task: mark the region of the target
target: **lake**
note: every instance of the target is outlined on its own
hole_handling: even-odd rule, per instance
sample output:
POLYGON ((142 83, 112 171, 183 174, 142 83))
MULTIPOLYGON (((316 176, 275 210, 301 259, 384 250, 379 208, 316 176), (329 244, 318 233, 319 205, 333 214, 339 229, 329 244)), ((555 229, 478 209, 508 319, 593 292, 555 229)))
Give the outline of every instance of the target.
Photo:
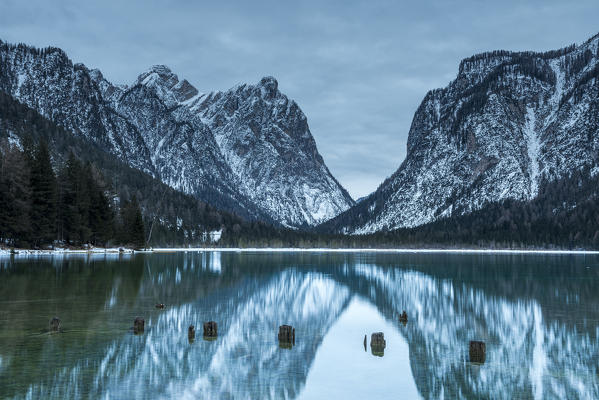
POLYGON ((599 256, 584 255, 275 252, 182 252, 165 254, 115 254, 0 257, 0 398, 64 399, 69 398, 110 398, 323 399, 458 398, 555 399, 599 398, 599 256), (471 362, 468 344, 473 340, 485 342, 485 362, 471 362), (295 328, 295 345, 278 344, 279 325, 288 324, 295 328), (202 323, 213 320, 219 325, 217 338, 203 338, 202 323), (373 332, 384 332, 385 349, 371 348, 370 339, 373 332), (56 315, 62 320, 61 333, 49 333, 49 321, 56 315), (131 328, 136 317, 145 318, 145 332, 135 335, 131 328), (188 339, 189 324, 197 328, 195 340, 188 339), (403 324, 398 317, 405 309, 408 322, 403 324), (155 307, 158 302, 167 306, 162 310, 155 307))

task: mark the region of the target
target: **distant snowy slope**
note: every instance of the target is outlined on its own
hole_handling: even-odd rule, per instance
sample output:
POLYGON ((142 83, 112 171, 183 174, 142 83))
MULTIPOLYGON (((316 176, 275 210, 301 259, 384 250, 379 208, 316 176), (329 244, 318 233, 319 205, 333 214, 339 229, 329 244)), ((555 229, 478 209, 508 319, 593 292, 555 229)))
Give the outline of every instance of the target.
POLYGON ((580 45, 546 53, 497 51, 477 55, 461 61, 457 78, 445 88, 429 91, 414 116, 408 139, 406 158, 397 171, 366 199, 323 226, 325 230, 360 233, 415 226, 432 221, 439 217, 467 213, 482 207, 485 203, 505 199, 532 199, 537 193, 541 179, 553 180, 586 165, 597 165, 599 158, 599 34, 580 45))

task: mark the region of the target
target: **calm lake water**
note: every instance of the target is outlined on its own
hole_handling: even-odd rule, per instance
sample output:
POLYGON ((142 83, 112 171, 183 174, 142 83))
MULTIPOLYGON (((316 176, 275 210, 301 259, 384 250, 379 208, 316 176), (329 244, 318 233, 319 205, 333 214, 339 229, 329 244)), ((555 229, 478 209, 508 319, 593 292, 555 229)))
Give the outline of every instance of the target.
POLYGON ((472 398, 599 398, 599 257, 575 255, 521 255, 336 253, 265 253, 200 252, 191 253, 120 255, 79 255, 0 258, 0 398, 115 398, 311 399, 472 398), (382 358, 363 346, 364 335, 384 331, 386 346, 382 358), (282 323, 296 327, 296 344, 290 349, 278 347, 277 332, 282 323), (468 349, 470 339, 486 342, 486 362, 470 363, 468 349), (201 323, 211 320, 218 322, 219 336, 215 341, 203 340, 201 323), (146 319, 145 333, 136 335, 129 329, 138 315, 146 319), (63 333, 47 333, 50 318, 61 317, 63 333), (190 343, 186 330, 191 323, 197 327, 196 340, 190 343), (406 325, 399 322, 398 314, 405 309, 409 318, 406 325), (156 302, 168 305, 164 311, 155 308, 156 302))

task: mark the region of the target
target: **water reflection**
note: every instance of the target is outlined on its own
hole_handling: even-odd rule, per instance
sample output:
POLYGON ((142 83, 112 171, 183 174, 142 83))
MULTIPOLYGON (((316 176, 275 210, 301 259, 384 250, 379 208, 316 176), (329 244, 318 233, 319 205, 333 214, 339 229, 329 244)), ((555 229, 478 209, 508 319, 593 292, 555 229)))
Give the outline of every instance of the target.
POLYGON ((99 257, 73 256, 25 258, 0 258, 0 397, 51 398, 151 398, 295 398, 303 393, 326 393, 325 385, 338 388, 344 398, 358 397, 358 392, 350 387, 360 382, 360 372, 346 370, 342 376, 325 367, 317 378, 308 373, 320 353, 343 359, 339 344, 351 339, 353 350, 361 351, 360 365, 382 381, 393 380, 396 374, 411 377, 420 397, 431 398, 599 398, 599 329, 598 258, 585 256, 459 255, 284 253, 196 253, 99 257), (372 308, 385 322, 387 346, 382 360, 361 350, 362 336, 376 331, 367 317, 348 306, 357 299, 372 308), (218 337, 215 341, 188 340, 188 328, 211 320, 218 321, 218 337), (278 326, 286 323, 296 328, 296 344, 291 350, 279 349, 277 338, 278 326), (482 366, 468 362, 468 341, 479 340, 486 342, 486 360, 482 366), (62 319, 64 333, 49 336, 39 332, 55 314, 62 319), (146 319, 144 335, 133 335, 128 329, 139 314, 146 319), (356 333, 333 328, 344 320, 353 322, 356 333), (409 316, 408 324, 402 324, 397 316, 405 309, 409 316), (397 358, 403 341, 409 356, 397 358), (156 302, 168 305, 163 311, 155 308, 156 302))

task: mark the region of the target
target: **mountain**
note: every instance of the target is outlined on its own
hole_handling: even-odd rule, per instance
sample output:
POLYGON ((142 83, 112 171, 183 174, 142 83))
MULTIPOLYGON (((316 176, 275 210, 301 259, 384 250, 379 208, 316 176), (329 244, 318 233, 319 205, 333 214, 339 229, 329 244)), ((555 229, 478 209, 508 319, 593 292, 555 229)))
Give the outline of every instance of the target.
POLYGON ((155 66, 143 73, 130 85, 115 85, 105 79, 99 70, 90 70, 82 64, 74 64, 61 49, 54 48, 38 49, 24 45, 13 45, 0 42, 0 89, 66 129, 92 141, 130 165, 159 179, 171 187, 192 195, 219 208, 245 217, 293 227, 313 225, 329 219, 353 205, 353 200, 330 173, 318 152, 304 115, 298 105, 280 92, 275 78, 265 78, 255 85, 240 85, 228 91, 201 94, 186 80, 181 80, 165 66, 155 66))
MULTIPOLYGON (((168 186, 147 173, 132 167, 96 143, 57 125, 29 107, 20 103, 6 93, 0 92, 0 184, 0 242, 5 244, 13 239, 20 246, 27 247, 31 236, 28 228, 30 208, 30 176, 25 159, 31 155, 20 153, 29 137, 33 143, 48 142, 53 168, 59 174, 73 153, 83 165, 89 163, 97 181, 111 201, 111 213, 118 216, 122 206, 134 196, 138 198, 144 217, 147 237, 151 246, 200 246, 210 241, 206 235, 210 232, 219 232, 213 239, 222 234, 218 244, 226 244, 238 236, 247 237, 280 236, 282 232, 297 233, 291 229, 278 229, 259 221, 248 221, 236 215, 220 210, 168 186), (15 215, 22 229, 16 238, 10 235, 11 227, 16 223, 10 219, 15 215)), ((65 191, 64 179, 56 181, 56 193, 65 191)), ((112 244, 121 244, 114 234, 110 240, 112 244)), ((108 218, 107 224, 112 224, 114 218, 108 218)))
POLYGON ((317 149, 309 129, 306 117, 296 103, 289 99, 278 90, 278 83, 273 77, 265 77, 256 85, 240 85, 226 92, 215 92, 204 96, 198 95, 188 101, 188 108, 209 125, 226 161, 240 181, 241 191, 270 215, 277 214, 289 225, 298 225, 305 222, 310 225, 330 219, 355 203, 330 173, 317 149), (281 204, 288 205, 282 209, 281 204))
POLYGON ((365 233, 420 225, 443 217, 461 215, 477 210, 489 203, 508 199, 529 200, 536 196, 542 181, 553 181, 588 166, 588 174, 595 175, 599 170, 599 34, 581 44, 543 53, 498 51, 476 55, 461 61, 457 78, 445 88, 433 90, 427 94, 416 112, 409 133, 406 158, 396 172, 382 183, 378 189, 366 199, 322 226, 323 230, 349 233, 365 233))

